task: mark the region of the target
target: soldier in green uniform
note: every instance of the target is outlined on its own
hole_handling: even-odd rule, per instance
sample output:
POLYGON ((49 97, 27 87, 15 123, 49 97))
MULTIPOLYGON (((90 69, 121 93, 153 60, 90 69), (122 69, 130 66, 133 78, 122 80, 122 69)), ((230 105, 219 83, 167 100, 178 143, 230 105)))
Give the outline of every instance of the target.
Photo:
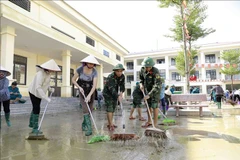
POLYGON ((107 114, 108 123, 108 127, 110 131, 114 131, 114 127, 115 129, 117 126, 113 124, 113 114, 117 105, 118 100, 121 103, 123 97, 123 93, 125 90, 125 77, 123 73, 123 72, 125 69, 122 64, 118 64, 113 68, 113 72, 107 77, 105 86, 104 87, 103 91, 103 95, 105 102, 107 114), (117 90, 120 88, 120 91, 117 90))
MULTIPOLYGON (((160 96, 161 84, 161 80, 159 71, 156 67, 152 67, 156 64, 155 63, 152 58, 148 57, 147 57, 143 60, 142 65, 143 67, 141 68, 140 75, 140 89, 145 92, 145 96, 144 99, 147 100, 148 104, 150 108, 150 114, 153 109, 154 120, 154 124, 155 126, 157 125, 158 117, 158 104, 160 99, 159 94, 160 96)), ((141 127, 147 127, 151 125, 151 121, 149 113, 147 111, 148 115, 148 121, 141 127)))
POLYGON ((143 96, 143 94, 140 88, 140 83, 138 82, 136 82, 136 88, 135 86, 134 90, 132 94, 133 98, 133 107, 130 112, 130 116, 129 119, 132 120, 136 118, 133 117, 133 113, 136 107, 137 109, 138 107, 138 113, 140 122, 141 121, 145 121, 147 120, 143 118, 142 115, 141 107, 143 96))

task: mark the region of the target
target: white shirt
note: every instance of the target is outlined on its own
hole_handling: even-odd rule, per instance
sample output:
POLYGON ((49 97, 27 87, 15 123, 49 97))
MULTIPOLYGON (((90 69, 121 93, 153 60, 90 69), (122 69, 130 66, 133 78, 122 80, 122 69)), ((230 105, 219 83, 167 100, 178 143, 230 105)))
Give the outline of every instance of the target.
POLYGON ((28 89, 29 92, 37 97, 41 99, 46 99, 49 97, 46 94, 46 93, 49 88, 50 84, 50 74, 48 74, 42 69, 37 67, 37 72, 33 80, 28 89))

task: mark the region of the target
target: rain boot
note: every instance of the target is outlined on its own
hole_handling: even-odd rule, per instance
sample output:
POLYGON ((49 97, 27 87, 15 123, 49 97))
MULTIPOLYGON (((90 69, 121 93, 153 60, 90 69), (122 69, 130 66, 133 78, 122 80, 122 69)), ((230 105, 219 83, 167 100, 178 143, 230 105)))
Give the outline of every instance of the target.
POLYGON ((10 111, 9 113, 5 113, 5 117, 7 125, 9 128, 11 126, 10 117, 10 111))
POLYGON ((85 136, 89 136, 92 135, 92 127, 90 117, 89 115, 84 115, 84 118, 86 118, 86 122, 87 130, 85 133, 85 136))
POLYGON ((221 103, 217 102, 216 103, 218 107, 219 110, 220 108, 220 104, 221 103))
POLYGON ((39 125, 38 127, 39 114, 33 114, 33 126, 32 133, 39 134, 43 134, 41 133, 43 132, 39 131, 38 130, 39 125))
POLYGON ((33 118, 33 113, 32 111, 30 116, 29 123, 29 127, 32 128, 33 128, 33 123, 34 125, 33 118))
POLYGON ((219 102, 219 109, 221 109, 221 102, 219 102))
POLYGON ((84 115, 84 119, 82 123, 82 131, 87 131, 86 118, 84 115))

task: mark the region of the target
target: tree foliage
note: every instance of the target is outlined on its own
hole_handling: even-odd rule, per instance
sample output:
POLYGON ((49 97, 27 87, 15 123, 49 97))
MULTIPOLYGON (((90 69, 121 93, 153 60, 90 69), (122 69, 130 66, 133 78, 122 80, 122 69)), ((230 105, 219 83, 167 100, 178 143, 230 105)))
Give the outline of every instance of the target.
MULTIPOLYGON (((182 51, 178 52, 178 54, 176 58, 176 68, 178 69, 178 73, 183 77, 185 77, 185 64, 184 53, 185 52, 182 51)), ((195 63, 194 57, 196 57, 198 53, 199 52, 195 49, 193 49, 192 48, 191 53, 189 56, 189 69, 190 75, 191 75, 195 74, 195 66, 194 68, 196 61, 195 63)))
MULTIPOLYGON (((207 6, 202 3, 204 2, 198 1, 189 1, 188 4, 188 17, 186 21, 187 26, 190 38, 187 40, 190 46, 192 42, 196 41, 200 38, 203 38, 217 30, 210 28, 203 28, 202 24, 207 17, 206 13, 207 7, 207 6)), ((172 39, 173 41, 182 42, 183 40, 183 35, 182 31, 183 21, 181 15, 180 16, 179 14, 174 16, 174 27, 173 27, 169 29, 173 34, 171 35, 166 35, 166 37, 168 37, 172 39)))
POLYGON ((240 49, 236 49, 234 50, 230 50, 224 51, 221 55, 221 57, 226 63, 223 67, 220 72, 226 75, 230 75, 232 83, 231 85, 232 91, 233 89, 233 76, 239 74, 240 74, 240 49))

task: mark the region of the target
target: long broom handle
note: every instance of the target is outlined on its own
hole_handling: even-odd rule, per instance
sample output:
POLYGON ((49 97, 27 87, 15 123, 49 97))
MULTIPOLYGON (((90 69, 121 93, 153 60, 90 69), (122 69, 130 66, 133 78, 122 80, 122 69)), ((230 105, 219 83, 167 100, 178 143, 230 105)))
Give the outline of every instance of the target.
MULTIPOLYGON (((155 127, 152 117, 149 106, 147 100, 144 99, 145 102, 147 107, 148 113, 150 117, 152 124, 152 125, 155 130, 155 127)), ((142 90, 144 97, 146 96, 144 92, 144 90, 142 90)))
MULTIPOLYGON (((40 130, 44 117, 49 103, 48 101, 47 103, 42 116, 38 127, 38 132, 40 130)), ((53 97, 52 96, 53 91, 52 93, 51 91, 49 98, 53 97)))
POLYGON ((84 93, 82 93, 83 96, 87 106, 89 112, 92 120, 95 128, 97 132, 98 135, 99 133, 99 131, 98 130, 94 119, 89 106, 88 103, 87 101, 86 103, 86 98, 84 93))

